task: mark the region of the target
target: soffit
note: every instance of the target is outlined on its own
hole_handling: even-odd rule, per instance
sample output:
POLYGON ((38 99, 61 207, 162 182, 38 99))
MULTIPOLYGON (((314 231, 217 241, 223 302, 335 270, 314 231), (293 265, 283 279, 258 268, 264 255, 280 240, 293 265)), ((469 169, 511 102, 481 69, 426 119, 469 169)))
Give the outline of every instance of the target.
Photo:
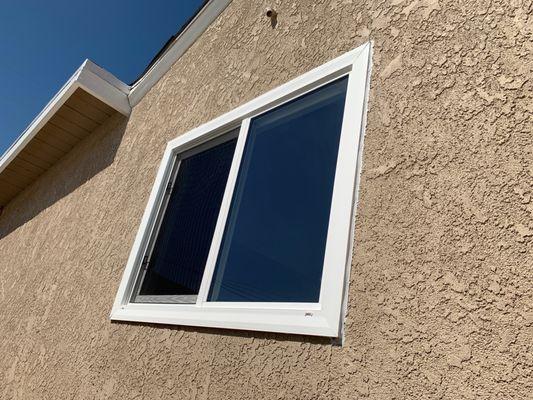
POLYGON ((131 109, 128 102, 129 87, 87 59, 82 65, 54 97, 17 140, 0 159, 0 207, 5 205, 56 163, 78 143, 104 124, 116 111, 127 116, 131 109))
POLYGON ((0 158, 0 209, 27 187, 61 158, 73 147, 105 122, 115 111, 128 116, 131 110, 187 50, 229 4, 232 0, 205 0, 201 7, 182 28, 177 34, 173 36, 155 57, 139 79, 130 86, 122 82, 111 74, 87 59, 16 141, 0 158))

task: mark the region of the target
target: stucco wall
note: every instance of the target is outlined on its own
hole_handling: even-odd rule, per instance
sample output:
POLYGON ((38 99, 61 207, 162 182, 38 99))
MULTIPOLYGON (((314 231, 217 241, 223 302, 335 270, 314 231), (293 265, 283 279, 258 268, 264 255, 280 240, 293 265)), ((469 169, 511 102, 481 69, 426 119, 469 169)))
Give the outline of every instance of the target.
POLYGON ((0 220, 0 399, 316 399, 531 398, 533 387, 533 200, 532 56, 533 6, 531 0, 472 1, 418 0, 258 1, 236 0, 135 108, 129 121, 119 117, 84 142, 6 208, 0 220), (166 142, 254 97, 370 39, 374 41, 373 71, 347 320, 345 346, 332 346, 326 339, 223 330, 110 323, 108 316, 166 142), (269 4, 278 9, 278 25, 273 29, 261 12, 269 4))

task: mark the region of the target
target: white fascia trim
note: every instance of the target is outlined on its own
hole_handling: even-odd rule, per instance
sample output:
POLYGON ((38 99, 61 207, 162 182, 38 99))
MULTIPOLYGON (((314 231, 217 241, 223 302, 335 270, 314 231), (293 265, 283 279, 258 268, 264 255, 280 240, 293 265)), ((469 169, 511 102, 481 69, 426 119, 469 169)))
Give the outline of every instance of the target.
POLYGON ((127 117, 131 113, 131 108, 128 97, 130 87, 111 74, 89 60, 86 60, 56 94, 30 124, 15 142, 0 158, 0 172, 2 172, 36 135, 40 130, 53 116, 75 91, 76 89, 81 88, 127 117))
POLYGON ((107 71, 87 59, 50 101, 17 139, 0 158, 0 173, 4 170, 66 101, 75 90, 80 87, 124 115, 129 116, 131 110, 185 52, 229 4, 232 0, 210 0, 197 14, 169 48, 161 57, 143 76, 132 88, 107 71))
POLYGON ((188 49, 229 4, 232 0, 210 0, 197 14, 194 18, 175 40, 173 44, 168 49, 146 73, 142 77, 138 82, 133 85, 129 97, 131 106, 134 107, 144 96, 168 71, 171 67, 188 49))

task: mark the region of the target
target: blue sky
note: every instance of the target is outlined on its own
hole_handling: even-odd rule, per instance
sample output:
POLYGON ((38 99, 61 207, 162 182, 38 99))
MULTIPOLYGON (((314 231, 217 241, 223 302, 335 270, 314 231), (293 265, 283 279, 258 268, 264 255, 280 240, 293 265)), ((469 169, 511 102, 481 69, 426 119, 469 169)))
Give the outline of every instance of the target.
POLYGON ((27 0, 23 1, 9 0, 0 0, 0 155, 11 145, 44 106, 87 57, 128 84, 135 80, 167 40, 178 31, 203 2, 203 0, 95 0, 88 1, 72 0, 27 0))

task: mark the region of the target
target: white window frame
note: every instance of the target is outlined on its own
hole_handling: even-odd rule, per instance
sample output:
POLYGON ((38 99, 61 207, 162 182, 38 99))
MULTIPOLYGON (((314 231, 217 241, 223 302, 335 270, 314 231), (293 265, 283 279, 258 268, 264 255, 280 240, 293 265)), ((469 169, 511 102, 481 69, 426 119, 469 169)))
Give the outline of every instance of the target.
POLYGON ((353 228, 361 160, 367 98, 370 75, 371 44, 367 43, 272 90, 217 118, 170 141, 167 146, 121 281, 110 316, 114 320, 288 333, 332 337, 339 337, 342 333, 353 244, 353 228), (251 119, 271 109, 344 76, 348 76, 347 92, 340 139, 325 252, 323 273, 319 299, 319 303, 215 302, 206 301, 227 218, 251 119), (146 250, 160 210, 177 155, 241 126, 198 297, 196 304, 176 304, 134 303, 130 301, 146 250))

